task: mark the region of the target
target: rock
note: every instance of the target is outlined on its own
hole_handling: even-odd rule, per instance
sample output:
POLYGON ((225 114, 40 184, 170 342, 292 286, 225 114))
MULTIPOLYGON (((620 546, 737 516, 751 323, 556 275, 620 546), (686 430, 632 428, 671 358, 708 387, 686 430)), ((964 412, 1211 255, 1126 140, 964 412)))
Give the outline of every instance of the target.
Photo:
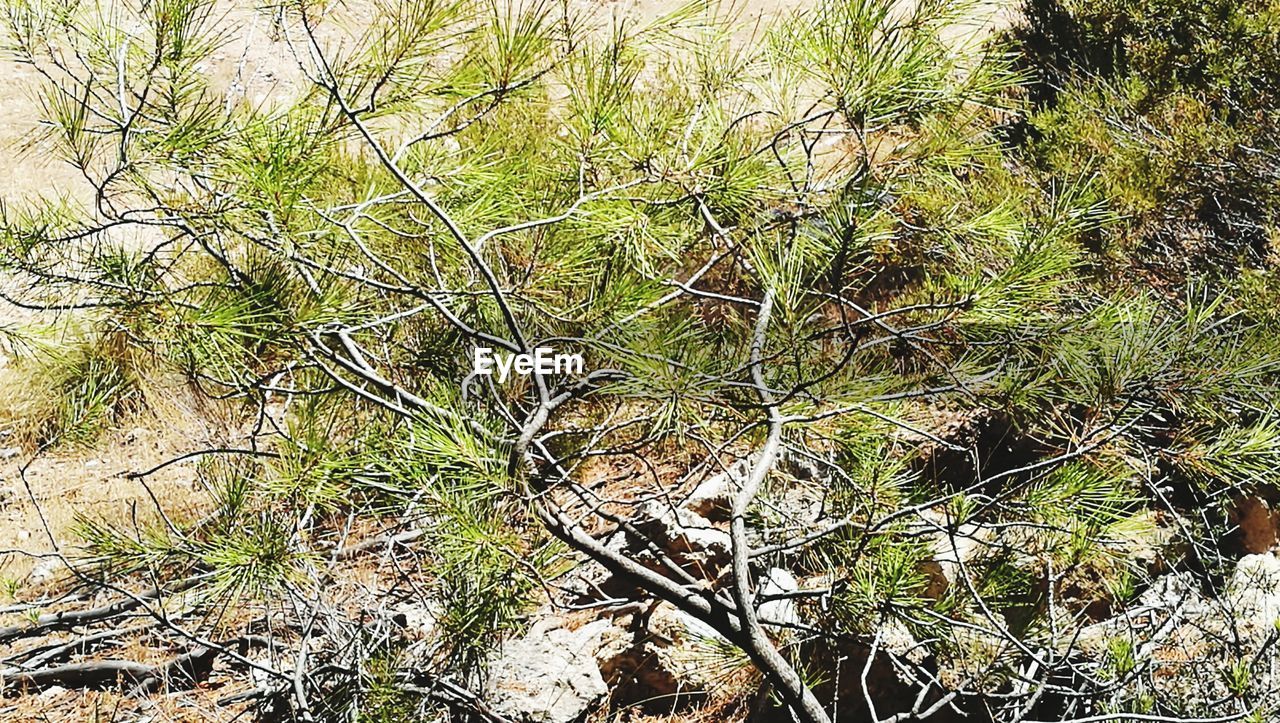
MULTIPOLYGON (((731 556, 732 542, 728 532, 713 525, 708 519, 686 509, 672 507, 656 500, 651 500, 642 505, 633 524, 638 531, 669 554, 682 566, 695 568, 710 577, 714 575, 715 570, 728 562, 731 556)), ((644 540, 628 540, 628 545, 633 549, 643 549, 644 540)))
POLYGON ((1241 633, 1249 636, 1259 643, 1276 630, 1277 625, 1280 621, 1280 560, 1270 554, 1247 555, 1239 560, 1235 571, 1227 585, 1225 602, 1241 633))
POLYGON ((653 712, 667 714, 672 710, 702 698, 716 683, 716 675, 724 670, 726 641, 710 626, 665 601, 621 622, 606 638, 609 642, 600 649, 597 656, 601 672, 612 688, 612 701, 622 705, 653 705, 653 712))
POLYGON ((796 481, 784 485, 769 495, 763 495, 759 506, 762 514, 768 524, 791 529, 816 526, 824 516, 824 492, 821 486, 811 482, 806 484, 796 481))
MULTIPOLYGON (((788 597, 764 602, 758 606, 758 618, 762 621, 768 621, 791 625, 798 624, 800 621, 793 598, 788 597)), ((779 568, 774 568, 769 570, 760 582, 759 595, 764 597, 776 595, 793 593, 799 589, 798 581, 789 571, 779 568)))
POLYGON ((710 625, 666 602, 659 604, 650 616, 649 625, 650 631, 676 643, 715 643, 724 642, 723 637, 710 625))
POLYGON ((68 692, 68 689, 57 685, 52 685, 41 691, 38 697, 42 700, 50 700, 59 697, 63 694, 68 692))
POLYGON ((1197 582, 1189 573, 1181 572, 1161 576, 1155 579, 1150 586, 1139 597, 1139 601, 1142 606, 1165 610, 1177 610, 1182 614, 1203 612, 1205 605, 1197 582))
POLYGON ((1115 695, 1117 700, 1151 693, 1186 715, 1214 715, 1223 701, 1245 692, 1264 710, 1280 703, 1280 656, 1271 642, 1280 621, 1280 560, 1270 554, 1255 554, 1242 557, 1219 595, 1206 595, 1199 581, 1188 572, 1159 576, 1131 608, 1133 612, 1082 628, 1073 638, 1073 653, 1086 655, 1105 671, 1110 647, 1118 640, 1132 641, 1135 659, 1151 668, 1115 695), (1232 690, 1226 677, 1205 672, 1230 670, 1241 660, 1252 661, 1246 691, 1232 690))
MULTIPOLYGON (((703 517, 687 509, 677 508, 658 500, 649 500, 639 506, 630 520, 631 529, 614 531, 599 540, 610 550, 656 570, 664 569, 655 552, 659 551, 690 574, 710 583, 718 578, 731 558, 732 542, 729 533, 703 517)), ((580 603, 614 598, 637 599, 646 595, 625 577, 615 576, 600 565, 588 562, 577 569, 565 581, 565 585, 580 603)))
POLYGON ((61 560, 55 557, 47 557, 40 560, 32 569, 27 578, 28 584, 37 585, 53 580, 57 574, 63 567, 61 560))
POLYGON ((968 687, 991 693, 996 692, 1003 683, 998 676, 988 675, 1012 644, 1002 636, 976 626, 971 628, 955 626, 945 632, 948 638, 944 651, 939 656, 937 676, 945 687, 952 690, 968 687))
POLYGON ((919 643, 902 621, 895 619, 888 619, 880 626, 881 648, 888 654, 905 659, 917 665, 923 664, 929 655, 929 648, 919 643))
POLYGON ((927 577, 925 595, 936 600, 955 585, 964 586, 961 576, 966 569, 972 577, 976 575, 983 563, 998 558, 1037 575, 1042 571, 1041 546, 1036 542, 1035 532, 1021 527, 992 527, 970 522, 958 524, 936 511, 924 510, 919 513, 921 525, 917 528, 932 545, 932 556, 919 567, 927 577))
POLYGON ((392 620, 403 628, 408 637, 418 640, 426 640, 432 638, 437 624, 437 616, 427 607, 420 605, 403 605, 396 608, 392 614, 392 620))
POLYGON ((683 502, 681 506, 710 520, 722 521, 729 520, 733 499, 750 473, 752 463, 748 460, 740 460, 730 466, 726 471, 708 478, 698 485, 683 502))
POLYGON ((806 449, 786 448, 778 459, 778 468, 800 481, 821 481, 831 478, 830 469, 838 468, 831 455, 819 453, 814 450, 806 449))
POLYGON ((490 665, 484 700, 497 712, 522 723, 569 723, 580 720, 609 692, 594 656, 605 634, 613 626, 609 620, 598 620, 573 630, 566 629, 564 619, 549 616, 541 620, 522 638, 505 642, 490 665))
POLYGON ((255 686, 261 686, 266 685, 274 679, 270 672, 278 662, 269 656, 257 656, 248 659, 253 665, 248 668, 250 682, 255 686))
MULTIPOLYGON (((759 455, 753 454, 730 465, 726 470, 703 481, 681 502, 680 506, 712 521, 727 521, 730 517, 733 500, 750 474, 754 464, 758 461, 759 455)), ((819 482, 827 476, 822 469, 820 458, 811 453, 786 450, 779 457, 775 465, 775 469, 793 477, 798 481, 819 482)), ((787 485, 785 494, 778 500, 773 500, 775 505, 782 505, 790 509, 779 510, 783 516, 808 519, 813 517, 815 510, 821 508, 821 495, 810 494, 804 485, 787 485)))
POLYGON ((947 533, 948 521, 934 518, 926 511, 921 513, 934 531, 931 559, 922 564, 921 569, 928 577, 925 595, 937 600, 952 586, 961 585, 962 565, 966 568, 980 558, 995 539, 991 531, 978 525, 969 523, 958 526, 954 533, 947 533))

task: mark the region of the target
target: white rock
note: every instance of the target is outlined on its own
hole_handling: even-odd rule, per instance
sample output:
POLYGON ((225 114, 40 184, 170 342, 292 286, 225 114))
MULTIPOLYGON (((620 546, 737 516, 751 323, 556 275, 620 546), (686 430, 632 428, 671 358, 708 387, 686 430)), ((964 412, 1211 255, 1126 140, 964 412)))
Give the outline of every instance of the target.
POLYGON ((62 562, 56 558, 42 558, 33 568, 29 574, 28 581, 33 584, 40 584, 53 579, 58 571, 63 567, 62 562))
MULTIPOLYGON (((763 621, 767 621, 794 625, 800 622, 793 597, 766 601, 758 606, 758 617, 763 621)), ((798 581, 789 571, 779 568, 774 568, 769 570, 760 583, 760 596, 766 596, 792 593, 799 589, 798 581)))
POLYGON ((1105 660, 1110 642, 1116 639, 1135 640, 1139 660, 1154 661, 1152 673, 1145 676, 1161 698, 1172 701, 1182 711, 1207 714, 1218 710, 1216 702, 1232 696, 1221 676, 1204 674, 1212 670, 1225 670, 1239 659, 1257 659, 1249 685, 1252 696, 1271 696, 1274 703, 1280 703, 1274 692, 1280 689, 1275 652, 1270 642, 1280 618, 1280 560, 1269 553, 1244 555, 1219 596, 1206 596, 1199 581, 1190 572, 1173 573, 1157 577, 1139 599, 1133 615, 1122 615, 1084 628, 1073 639, 1074 650, 1105 660), (1196 661, 1196 665, 1179 665, 1179 661, 1196 661))
POLYGON ((710 519, 727 519, 731 509, 733 497, 740 489, 750 472, 750 464, 748 460, 740 460, 730 466, 726 471, 708 478, 698 485, 683 502, 682 506, 697 514, 710 519))
POLYGON ((1280 620, 1280 559, 1269 553, 1244 556, 1238 561, 1236 569, 1227 586, 1226 603, 1234 617, 1257 633, 1268 634, 1274 631, 1276 623, 1280 620))
POLYGON ((249 669, 249 678, 253 685, 259 686, 275 681, 268 671, 273 669, 277 662, 267 657, 249 658, 249 661, 254 664, 249 669))
MULTIPOLYGON (((680 633, 679 637, 700 642, 719 642, 725 639, 711 625, 675 607, 669 603, 663 602, 653 616, 676 626, 680 633)), ((657 625, 651 621, 651 626, 657 625)))
POLYGON ((713 565, 726 562, 731 555, 732 543, 729 533, 716 527, 707 519, 686 509, 681 508, 675 509, 657 500, 651 500, 640 507, 636 527, 649 536, 650 540, 674 556, 681 558, 700 557, 700 561, 713 565))
POLYGON ((564 621, 557 618, 548 618, 539 622, 522 638, 504 643, 495 659, 491 661, 485 699, 496 712, 526 723, 568 723, 579 719, 609 692, 600 672, 594 655, 605 632, 613 626, 609 620, 599 620, 571 631, 560 627, 564 621))
POLYGON ((900 658, 904 658, 918 665, 923 664, 929 655, 929 649, 918 642, 904 623, 896 619, 890 619, 882 623, 880 632, 881 638, 881 646, 885 652, 900 658))
POLYGON ((437 624, 437 616, 430 610, 423 606, 405 605, 395 609, 393 614, 396 620, 402 624, 407 633, 420 640, 431 638, 435 631, 437 624))
POLYGON ((57 685, 53 685, 42 691, 37 697, 42 700, 47 701, 58 697, 67 692, 68 692, 68 689, 57 685))

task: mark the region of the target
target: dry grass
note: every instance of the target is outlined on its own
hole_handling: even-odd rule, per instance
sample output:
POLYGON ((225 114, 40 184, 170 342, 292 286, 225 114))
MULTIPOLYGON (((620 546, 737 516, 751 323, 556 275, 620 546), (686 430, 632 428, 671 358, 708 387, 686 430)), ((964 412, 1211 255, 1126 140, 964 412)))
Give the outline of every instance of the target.
MULTIPOLYGON (((55 558, 38 557, 57 550, 74 557, 76 541, 70 532, 82 515, 128 529, 159 521, 158 504, 172 520, 197 518, 206 498, 195 483, 194 460, 171 465, 143 478, 131 479, 129 474, 149 470, 181 455, 230 441, 237 427, 230 410, 200 403, 186 388, 171 383, 152 392, 150 404, 110 419, 108 430, 91 445, 59 445, 41 453, 22 446, 6 446, 7 459, 0 461, 0 551, 0 577, 9 587, 20 586, 22 598, 38 597, 57 579, 61 566, 55 558)), ((0 389, 21 389, 27 382, 11 369, 0 369, 0 389)))
POLYGON ((13 722, 58 721, 80 721, 96 723, 112 723, 130 721, 148 721, 152 723, 226 723, 236 720, 244 720, 243 712, 244 705, 218 706, 215 701, 229 692, 212 687, 201 687, 178 696, 157 695, 147 699, 132 699, 119 693, 107 691, 75 691, 59 688, 52 688, 40 694, 13 699, 0 706, 0 720, 13 722))

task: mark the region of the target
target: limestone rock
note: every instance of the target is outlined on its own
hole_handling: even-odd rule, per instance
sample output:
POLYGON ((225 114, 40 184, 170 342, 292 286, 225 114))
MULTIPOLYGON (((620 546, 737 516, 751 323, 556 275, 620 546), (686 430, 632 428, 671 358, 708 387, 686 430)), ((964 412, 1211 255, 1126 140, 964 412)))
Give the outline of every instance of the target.
POLYGON ((392 613, 392 620, 403 629, 407 636, 415 640, 427 640, 432 638, 436 630, 438 617, 428 606, 413 604, 401 604, 392 613))
MULTIPOLYGON (((1151 666, 1150 674, 1141 676, 1161 699, 1190 715, 1212 715, 1219 709, 1220 701, 1231 699, 1233 693, 1224 677, 1212 672, 1229 669, 1240 659, 1253 661, 1247 691, 1260 706, 1280 705, 1280 654, 1270 642, 1280 622, 1280 559, 1268 553, 1244 556, 1218 596, 1207 594, 1190 573, 1174 573, 1159 577, 1139 598, 1131 613, 1083 628, 1075 638, 1072 648, 1105 666, 1108 648, 1117 639, 1130 641, 1136 645, 1135 658, 1151 666)), ((1120 694, 1132 696, 1137 691, 1127 690, 1120 694)))
POLYGON ((699 484, 682 503, 681 506, 707 519, 721 521, 729 519, 733 499, 750 473, 751 465, 750 460, 739 460, 722 473, 711 476, 699 484))
POLYGON ((710 671, 716 671, 725 645, 723 638, 711 627, 668 603, 662 602, 630 618, 605 637, 608 642, 597 653, 601 672, 612 688, 614 701, 623 704, 642 704, 652 701, 666 711, 701 697, 716 683, 710 671))
POLYGON ((1239 560, 1235 571, 1228 583, 1225 602, 1242 633, 1254 639, 1260 644, 1273 632, 1280 621, 1280 559, 1270 554, 1257 554, 1246 556, 1239 560))
MULTIPOLYGON (((673 508, 655 499, 643 504, 634 526, 651 541, 656 544, 683 565, 696 566, 709 572, 728 562, 731 555, 732 542, 728 532, 715 526, 706 518, 684 508, 673 508)), ((631 540, 634 545, 642 542, 637 540, 631 540)))
POLYGON ((963 568, 969 566, 982 556, 987 549, 997 541, 991 530, 969 523, 959 525, 953 533, 945 532, 948 523, 938 515, 936 519, 927 511, 922 514, 933 531, 932 556, 921 567, 928 579, 925 594, 934 599, 940 598, 950 587, 963 584, 960 580, 963 568))
POLYGON ((929 654, 928 648, 920 643, 902 621, 895 619, 887 619, 881 626, 880 632, 881 638, 881 646, 884 651, 894 656, 905 659, 917 665, 923 664, 929 654))
POLYGON ((595 652, 612 624, 609 620, 598 620, 573 630, 565 629, 563 619, 550 617, 541 620, 522 638, 504 643, 496 657, 490 664, 485 700, 497 712, 523 723, 569 723, 580 720, 609 692, 596 661, 595 652))
MULTIPOLYGON (((793 598, 786 597, 764 601, 758 608, 758 618, 763 621, 797 625, 800 621, 793 598)), ((772 568, 761 578, 759 595, 764 597, 790 594, 799 589, 799 583, 789 571, 779 568, 772 568)))

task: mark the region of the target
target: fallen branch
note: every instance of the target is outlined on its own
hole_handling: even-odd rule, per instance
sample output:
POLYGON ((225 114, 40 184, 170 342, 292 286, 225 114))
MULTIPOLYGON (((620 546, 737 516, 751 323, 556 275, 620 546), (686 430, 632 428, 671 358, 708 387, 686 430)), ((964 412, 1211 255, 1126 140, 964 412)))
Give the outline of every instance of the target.
POLYGON ((190 577, 178 582, 174 589, 169 591, 153 588, 131 597, 120 599, 99 607, 76 611, 64 611, 39 616, 33 624, 17 625, 0 628, 0 643, 6 643, 19 639, 37 636, 50 631, 69 628, 101 621, 135 610, 147 600, 159 598, 164 595, 182 592, 196 583, 198 577, 190 577))
POLYGON ((103 688, 123 682, 140 683, 158 674, 158 667, 132 661, 120 660, 103 660, 68 664, 38 670, 18 672, 3 677, 6 693, 16 689, 43 689, 55 686, 74 689, 103 688))
POLYGON ((79 637, 73 640, 59 643, 54 643, 28 650, 11 657, 6 661, 28 668, 36 668, 59 659, 72 653, 86 649, 92 644, 137 633, 147 629, 151 625, 141 625, 128 628, 103 631, 79 637))
POLYGON ((490 709, 477 694, 466 688, 446 680, 434 679, 426 686, 409 683, 403 684, 404 690, 426 696, 455 710, 465 712, 471 719, 486 723, 514 723, 511 719, 490 709))
POLYGON ((388 534, 380 535, 340 549, 334 555, 335 560, 344 560, 356 556, 364 552, 384 546, 402 545, 420 538, 424 533, 419 528, 392 535, 388 534))
POLYGON ((162 665, 152 665, 126 660, 103 660, 74 663, 27 671, 12 671, 0 676, 6 693, 31 689, 45 689, 56 686, 72 689, 107 688, 128 683, 133 684, 131 695, 145 694, 157 691, 162 685, 175 689, 188 689, 207 677, 219 652, 218 648, 200 646, 162 665))

